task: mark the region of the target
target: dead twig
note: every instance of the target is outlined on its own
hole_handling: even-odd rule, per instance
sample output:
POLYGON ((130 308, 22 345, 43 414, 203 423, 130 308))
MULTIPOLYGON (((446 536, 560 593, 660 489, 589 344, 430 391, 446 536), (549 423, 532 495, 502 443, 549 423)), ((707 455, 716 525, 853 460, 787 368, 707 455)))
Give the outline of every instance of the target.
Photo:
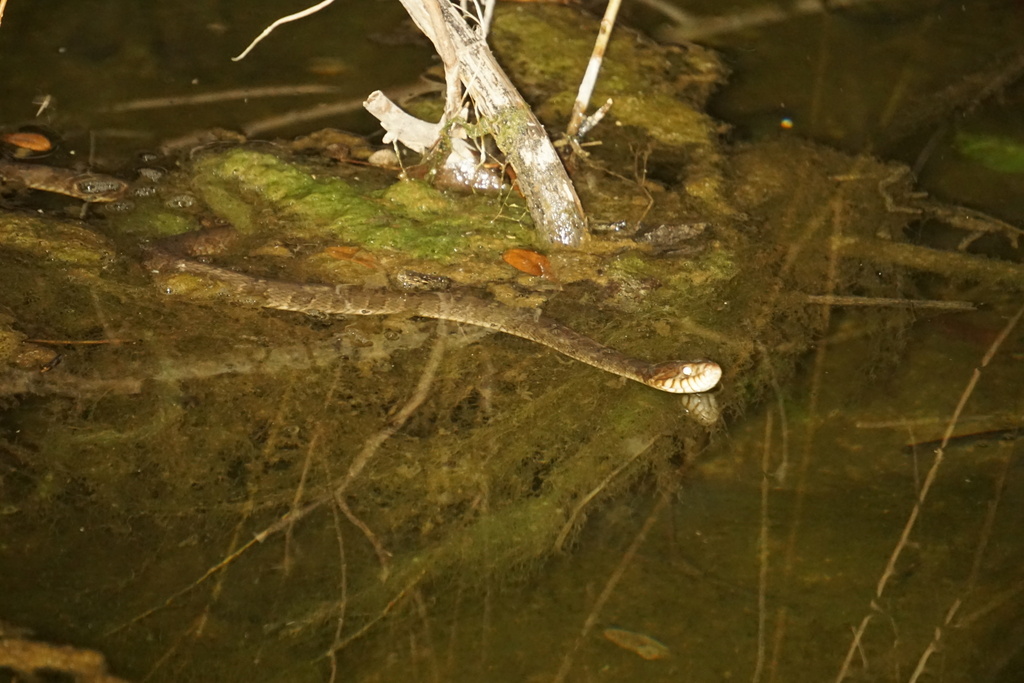
POLYGON ((332 4, 334 0, 323 0, 323 1, 306 9, 278 19, 271 24, 238 55, 232 58, 232 61, 239 61, 245 58, 251 50, 274 30, 279 26, 311 15, 332 4))
MULTIPOLYGON (((584 122, 584 116, 594 90, 613 27, 621 4, 621 0, 609 0, 605 13, 601 21, 598 35, 584 76, 581 80, 577 96, 572 109, 566 133, 570 139, 581 137, 586 132, 581 132, 581 128, 584 122)), ((592 129, 596 122, 590 122, 586 130, 592 129)), ((603 108, 599 112, 602 118, 607 109, 603 108)), ((605 106, 610 106, 610 100, 605 106)))

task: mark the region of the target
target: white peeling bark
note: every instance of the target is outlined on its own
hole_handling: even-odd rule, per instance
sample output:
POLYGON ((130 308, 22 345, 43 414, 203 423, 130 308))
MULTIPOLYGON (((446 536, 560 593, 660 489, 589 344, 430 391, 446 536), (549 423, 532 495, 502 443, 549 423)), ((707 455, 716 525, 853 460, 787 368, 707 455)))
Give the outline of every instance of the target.
POLYGON ((422 153, 429 149, 438 141, 442 128, 442 123, 430 123, 414 117, 403 110, 380 91, 372 92, 363 105, 366 110, 379 120, 386 133, 382 141, 386 144, 398 141, 414 151, 422 153))

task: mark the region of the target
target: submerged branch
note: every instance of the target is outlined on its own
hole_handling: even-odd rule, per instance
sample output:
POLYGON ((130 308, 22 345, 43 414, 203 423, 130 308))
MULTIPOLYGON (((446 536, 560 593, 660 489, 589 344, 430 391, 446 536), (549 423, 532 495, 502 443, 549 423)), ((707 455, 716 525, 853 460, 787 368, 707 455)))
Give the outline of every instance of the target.
POLYGON ((955 280, 975 278, 986 282, 1008 284, 1024 288, 1024 267, 1012 262, 986 258, 959 252, 944 251, 910 244, 850 237, 839 238, 839 246, 845 256, 864 259, 876 264, 887 264, 940 274, 955 280))
POLYGON ((965 301, 926 300, 916 299, 835 295, 806 295, 806 299, 809 303, 838 306, 902 307, 913 308, 921 308, 951 310, 976 310, 976 305, 971 302, 965 301))

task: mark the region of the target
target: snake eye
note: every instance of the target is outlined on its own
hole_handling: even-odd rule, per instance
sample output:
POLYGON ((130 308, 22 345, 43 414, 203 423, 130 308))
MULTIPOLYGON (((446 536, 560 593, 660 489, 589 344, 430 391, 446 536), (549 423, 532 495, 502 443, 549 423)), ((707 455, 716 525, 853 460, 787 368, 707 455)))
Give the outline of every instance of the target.
POLYGON ((694 374, 694 369, 692 365, 685 365, 682 369, 682 374, 685 376, 690 376, 694 374))

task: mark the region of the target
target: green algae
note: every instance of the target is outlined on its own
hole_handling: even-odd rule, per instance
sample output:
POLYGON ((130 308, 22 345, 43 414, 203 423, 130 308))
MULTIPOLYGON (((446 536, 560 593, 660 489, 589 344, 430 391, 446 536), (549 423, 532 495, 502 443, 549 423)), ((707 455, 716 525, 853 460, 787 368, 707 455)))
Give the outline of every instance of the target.
POLYGON ((1024 142, 1003 136, 978 134, 959 132, 955 138, 955 148, 965 156, 994 171, 1016 174, 1024 173, 1024 142))
MULTIPOLYGON (((717 147, 715 123, 703 110, 707 95, 726 73, 714 53, 694 47, 690 52, 650 44, 627 30, 616 30, 607 50, 593 98, 596 107, 609 98, 614 101, 609 115, 621 125, 640 127, 664 145, 695 145, 708 148, 717 147)), ((594 25, 581 23, 579 14, 567 8, 548 5, 527 11, 513 6, 498 12, 493 31, 494 48, 503 64, 527 93, 538 91, 546 93, 545 103, 539 107, 541 113, 550 117, 560 117, 564 125, 575 98, 576 87, 591 53, 596 32, 594 25), (558 50, 550 50, 550 45, 559 45, 558 50), (535 59, 541 53, 545 59, 535 59)))
POLYGON ((67 221, 55 220, 46 217, 18 214, 4 214, 0 220, 0 247, 11 249, 31 257, 64 265, 91 268, 103 266, 111 262, 114 254, 113 245, 97 233, 67 221))
POLYGON ((507 247, 533 239, 528 223, 507 217, 509 212, 498 197, 468 195, 454 198, 419 181, 396 181, 383 190, 359 188, 349 180, 337 177, 322 169, 305 169, 265 152, 237 148, 222 154, 209 154, 196 163, 193 183, 199 195, 212 201, 209 208, 223 220, 245 232, 276 236, 281 239, 336 240, 374 250, 380 249, 401 252, 411 257, 450 263, 475 253, 495 260, 507 247))

